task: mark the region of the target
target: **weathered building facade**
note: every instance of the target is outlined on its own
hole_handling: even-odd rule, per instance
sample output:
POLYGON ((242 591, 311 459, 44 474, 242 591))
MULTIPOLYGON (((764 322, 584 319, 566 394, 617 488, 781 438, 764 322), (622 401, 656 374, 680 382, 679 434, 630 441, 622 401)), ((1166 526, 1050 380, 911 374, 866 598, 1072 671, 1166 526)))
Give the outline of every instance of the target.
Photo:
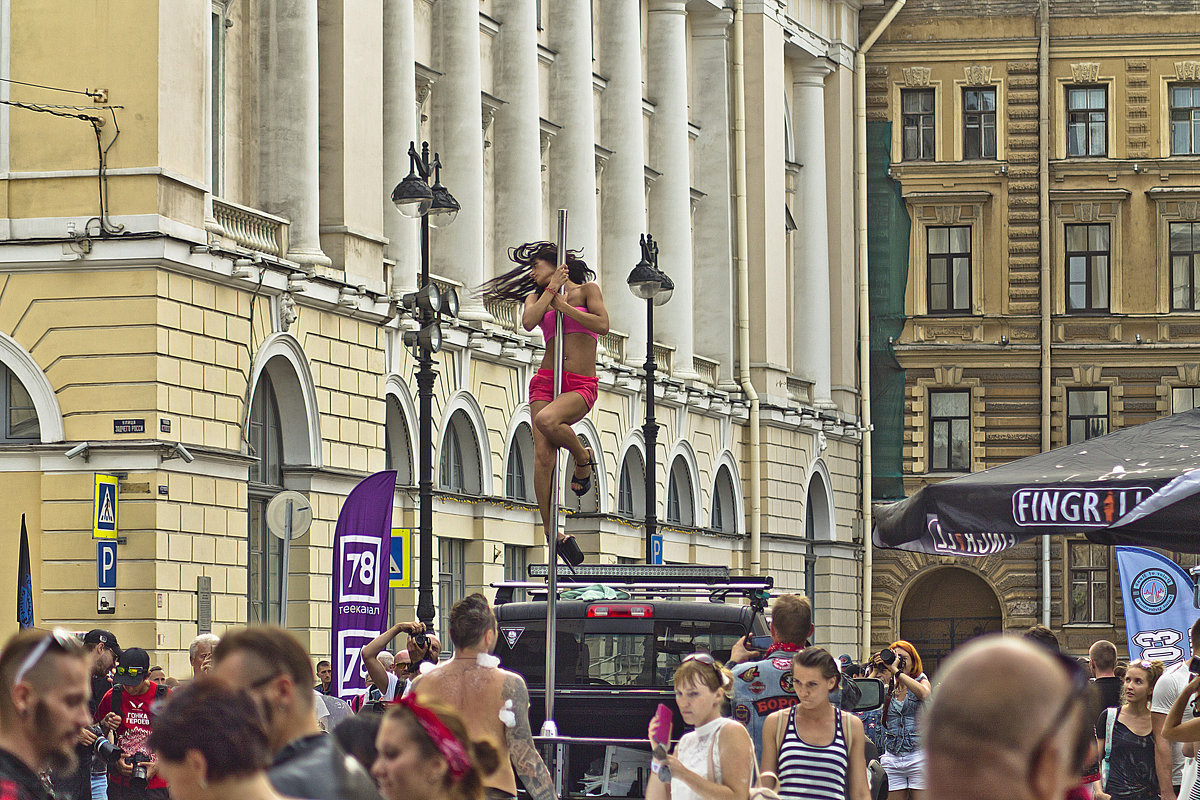
MULTIPOLYGON (((540 335, 521 331, 514 306, 482 303, 469 290, 506 269, 509 246, 551 236, 554 209, 569 209, 569 240, 598 272, 614 330, 601 339, 599 403, 578 429, 599 457, 593 492, 568 504, 563 522, 594 561, 643 561, 644 464, 655 459, 666 562, 713 563, 774 574, 778 587, 813 594, 822 641, 842 650, 855 647, 861 626, 861 504, 849 111, 859 3, 843 0, 744 3, 742 63, 734 65, 732 3, 715 0, 353 0, 146 0, 134 3, 0 3, 3 74, 20 83, 0 83, 0 348, 9 423, 0 450, 0 488, 18 502, 1 525, 4 548, 14 553, 23 512, 30 535, 37 624, 112 627, 124 645, 142 644, 179 675, 196 630, 286 617, 315 655, 329 652, 333 529, 343 498, 365 474, 396 468, 395 527, 417 527, 415 361, 400 340, 412 322, 395 302, 417 282, 419 225, 393 209, 388 194, 409 171, 408 143, 428 140, 442 160, 441 180, 462 205, 454 224, 432 231, 432 275, 464 296, 459 319, 445 324, 434 397, 436 568, 439 614, 457 597, 545 560, 532 485, 532 440, 525 387, 543 351, 540 335), (646 454, 642 437, 645 307, 625 286, 643 232, 654 234, 676 295, 657 311, 658 452, 646 454), (116 614, 98 617, 92 517, 95 473, 119 476, 116 614), (292 547, 284 600, 280 597, 281 545, 263 520, 269 499, 289 488, 313 501, 313 528, 292 547), (734 146, 735 86, 747 110, 744 148, 734 146), (734 195, 743 159, 748 213, 738 216, 734 195)), ((394 590, 395 615, 413 616, 414 590, 394 590)), ((0 597, 12 597, 12 569, 0 576, 0 597)))
MULTIPOLYGON (((875 498, 903 496, 924 485, 1195 406, 1200 378, 1200 60, 1192 32, 1200 25, 1200 2, 1048 2, 1049 16, 1039 17, 1039 3, 909 1, 868 57, 867 105, 871 128, 876 245, 871 258, 873 301, 889 307, 893 326, 874 343, 874 365, 893 395, 872 413, 885 463, 876 462, 875 498), (900 234, 887 243, 877 238, 886 231, 900 234)), ((974 633, 1048 623, 1069 651, 1078 654, 1099 638, 1125 643, 1116 567, 1109 549, 1070 535, 1049 543, 1031 542, 982 560, 946 559, 889 551, 875 553, 874 644, 907 637, 936 658, 974 633), (1044 595, 1042 577, 1048 569, 1051 591, 1044 595)))

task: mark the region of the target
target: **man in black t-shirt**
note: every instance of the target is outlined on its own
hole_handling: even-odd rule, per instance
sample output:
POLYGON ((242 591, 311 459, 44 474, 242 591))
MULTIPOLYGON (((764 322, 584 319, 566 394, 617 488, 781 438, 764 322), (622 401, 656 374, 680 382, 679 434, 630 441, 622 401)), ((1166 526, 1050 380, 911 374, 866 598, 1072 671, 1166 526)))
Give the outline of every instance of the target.
MULTIPOLYGON (((107 774, 105 762, 93 757, 98 736, 87 728, 83 728, 80 732, 76 748, 78 765, 73 773, 54 777, 54 785, 57 792, 72 800, 91 800, 95 796, 105 796, 107 788, 107 774), (97 792, 97 786, 103 786, 103 791, 97 792)), ((90 661, 90 674, 91 696, 89 702, 89 715, 93 714, 100 700, 111 687, 109 674, 121 652, 115 636, 109 631, 102 629, 93 629, 84 636, 83 643, 90 661)))
POLYGON ((1111 641, 1101 640, 1094 643, 1089 650, 1089 659, 1094 683, 1098 690, 1101 698, 1101 707, 1105 708, 1122 705, 1122 681, 1114 675, 1117 658, 1117 649, 1111 641))

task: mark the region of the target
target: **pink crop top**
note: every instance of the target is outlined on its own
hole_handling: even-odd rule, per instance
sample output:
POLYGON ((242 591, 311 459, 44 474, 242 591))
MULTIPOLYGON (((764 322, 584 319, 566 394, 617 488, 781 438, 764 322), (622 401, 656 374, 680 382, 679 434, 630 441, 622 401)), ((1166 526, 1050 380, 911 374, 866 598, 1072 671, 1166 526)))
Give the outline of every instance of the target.
MULTIPOLYGON (((563 313, 562 318, 562 325, 564 333, 585 333, 598 340, 599 334, 587 329, 580 323, 563 313)), ((544 316, 540 324, 544 339, 547 343, 555 334, 555 310, 548 310, 544 316)), ((577 310, 587 312, 587 306, 574 306, 577 310)))

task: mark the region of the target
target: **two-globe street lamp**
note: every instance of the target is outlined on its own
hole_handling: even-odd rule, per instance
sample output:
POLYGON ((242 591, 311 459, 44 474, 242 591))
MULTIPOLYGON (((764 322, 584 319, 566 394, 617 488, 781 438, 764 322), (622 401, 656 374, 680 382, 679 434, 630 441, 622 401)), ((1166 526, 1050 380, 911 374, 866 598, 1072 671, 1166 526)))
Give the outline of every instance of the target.
POLYGON ((657 529, 656 506, 656 443, 658 426, 655 419, 654 378, 655 373, 653 312, 655 306, 665 304, 671 297, 674 287, 673 281, 657 267, 658 246, 650 235, 642 234, 640 241, 642 255, 641 259, 628 276, 627 281, 631 291, 637 297, 647 301, 647 330, 645 372, 646 396, 646 416, 642 427, 646 451, 645 488, 646 517, 645 522, 645 555, 647 564, 653 564, 653 540, 657 529))
POLYGON ((433 354, 442 347, 441 318, 458 316, 458 297, 452 288, 442 293, 429 279, 429 228, 450 225, 461 207, 440 182, 441 163, 436 152, 431 162, 428 143, 424 141, 419 154, 414 141, 409 143, 410 173, 393 190, 391 198, 398 211, 406 217, 421 219, 420 270, 417 291, 403 296, 400 301, 418 324, 418 329, 404 331, 403 342, 417 358, 419 367, 417 372, 419 431, 419 536, 420 548, 417 617, 431 630, 434 617, 433 586, 433 527, 432 522, 433 466, 432 413, 433 387, 437 374, 433 367, 433 354))

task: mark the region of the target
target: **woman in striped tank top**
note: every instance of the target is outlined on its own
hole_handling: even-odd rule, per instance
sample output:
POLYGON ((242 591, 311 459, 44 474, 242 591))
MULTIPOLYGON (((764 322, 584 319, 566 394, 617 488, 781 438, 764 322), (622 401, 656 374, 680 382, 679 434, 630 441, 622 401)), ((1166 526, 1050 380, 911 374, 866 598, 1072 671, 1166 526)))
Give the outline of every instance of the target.
POLYGON ((863 743, 864 731, 861 719, 842 711, 829 701, 829 693, 838 687, 839 672, 833 657, 821 647, 809 647, 794 655, 792 671, 793 686, 798 702, 792 708, 774 712, 765 721, 763 731, 762 771, 776 773, 779 781, 778 795, 785 800, 869 800, 863 743))

